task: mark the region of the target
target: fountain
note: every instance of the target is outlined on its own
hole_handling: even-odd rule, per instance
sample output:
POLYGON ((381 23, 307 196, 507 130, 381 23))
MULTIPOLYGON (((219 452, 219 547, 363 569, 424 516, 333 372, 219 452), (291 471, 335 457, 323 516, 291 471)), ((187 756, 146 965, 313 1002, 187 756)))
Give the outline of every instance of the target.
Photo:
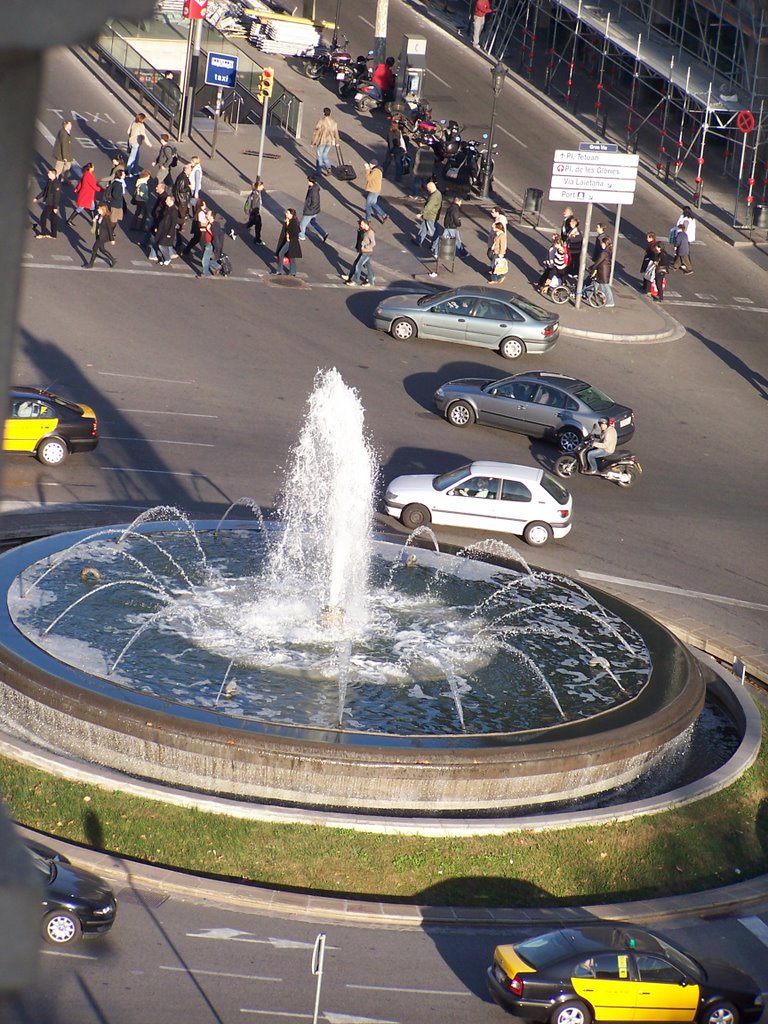
POLYGON ((424 530, 404 544, 372 535, 375 464, 357 395, 331 370, 319 374, 288 472, 278 518, 266 521, 252 499, 239 498, 216 523, 194 522, 167 506, 148 511, 129 525, 46 538, 8 552, 0 560, 0 586, 7 590, 8 618, 0 624, 0 716, 18 732, 52 748, 136 776, 216 794, 293 805, 413 814, 484 814, 600 793, 633 781, 672 748, 701 711, 705 687, 698 664, 658 623, 617 599, 530 566, 514 548, 497 540, 464 551, 439 549, 433 532, 424 530), (254 514, 252 519, 232 519, 238 505, 254 514))

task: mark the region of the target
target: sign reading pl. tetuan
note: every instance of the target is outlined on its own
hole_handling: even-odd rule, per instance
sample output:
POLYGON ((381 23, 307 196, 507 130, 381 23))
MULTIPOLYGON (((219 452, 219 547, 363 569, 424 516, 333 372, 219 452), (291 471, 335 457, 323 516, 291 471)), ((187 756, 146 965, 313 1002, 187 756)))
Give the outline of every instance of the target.
POLYGON ((634 199, 639 161, 639 155, 621 153, 597 149, 555 150, 549 194, 549 199, 569 202, 631 205, 634 199))

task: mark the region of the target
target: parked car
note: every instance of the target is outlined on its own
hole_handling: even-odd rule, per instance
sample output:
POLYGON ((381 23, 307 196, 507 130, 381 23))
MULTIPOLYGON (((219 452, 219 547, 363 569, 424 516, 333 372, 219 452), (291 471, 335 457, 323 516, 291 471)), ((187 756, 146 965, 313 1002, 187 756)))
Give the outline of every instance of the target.
POLYGON ((407 341, 416 337, 496 349, 506 359, 516 359, 526 353, 540 354, 549 351, 557 342, 559 335, 559 317, 515 293, 483 285, 463 287, 420 296, 410 294, 387 297, 378 304, 374 313, 374 324, 377 329, 389 333, 398 340, 407 341))
POLYGON ((701 1024, 754 1024, 763 1013, 763 999, 759 985, 746 974, 724 963, 696 959, 658 934, 620 923, 565 928, 536 935, 517 943, 497 946, 487 974, 488 989, 497 1003, 516 1017, 545 1024, 589 1024, 593 1021, 697 1022, 701 1024))
POLYGON ((44 464, 50 466, 57 465, 64 461, 70 453, 94 450, 98 443, 98 427, 96 415, 89 406, 69 401, 44 389, 32 387, 16 387, 11 390, 8 416, 4 423, 3 450, 33 453, 44 464))
POLYGON ((598 388, 582 380, 556 373, 534 371, 493 380, 485 378, 467 378, 448 381, 439 387, 432 398, 436 408, 454 426, 464 427, 476 422, 514 431, 532 437, 545 437, 554 441, 563 452, 571 453, 594 428, 599 418, 606 417, 613 420, 620 443, 625 443, 635 432, 635 423, 633 409, 616 402, 598 388))
POLYGON ((110 887, 97 875, 73 866, 65 856, 37 842, 27 840, 26 844, 35 866, 44 877, 45 891, 42 903, 43 915, 41 925, 42 937, 50 944, 62 946, 75 942, 83 935, 107 932, 114 925, 117 909, 116 900, 110 887))
POLYGON ((399 476, 386 488, 385 503, 387 514, 398 518, 410 530, 429 524, 511 533, 523 536, 527 543, 540 547, 553 537, 559 539, 566 536, 571 530, 572 498, 569 491, 550 474, 541 468, 494 462, 473 462, 437 476, 427 475, 399 476))

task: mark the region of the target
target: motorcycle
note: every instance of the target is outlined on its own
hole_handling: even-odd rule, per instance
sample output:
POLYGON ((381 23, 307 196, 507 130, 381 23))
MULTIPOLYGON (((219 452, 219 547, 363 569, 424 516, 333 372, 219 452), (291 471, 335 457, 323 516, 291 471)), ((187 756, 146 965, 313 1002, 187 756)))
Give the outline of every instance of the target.
POLYGON ((603 456, 598 459, 598 474, 592 474, 587 458, 587 453, 593 446, 596 439, 595 435, 588 435, 571 453, 560 455, 554 463, 553 470, 558 477, 569 478, 578 473, 596 475, 615 482, 622 487, 632 487, 642 473, 642 468, 636 456, 627 450, 617 451, 612 454, 603 456))
POLYGON ((444 165, 444 175, 447 185, 453 189, 479 193, 482 189, 487 164, 490 159, 490 170, 489 183, 492 188, 494 169, 493 156, 489 154, 487 146, 485 148, 478 140, 470 139, 468 140, 459 140, 453 152, 448 158, 444 165))
POLYGON ((338 95, 342 98, 355 97, 362 83, 366 82, 370 77, 371 72, 368 57, 364 55, 359 55, 354 62, 350 61, 347 65, 340 69, 336 75, 338 95))
POLYGON ((304 74, 315 81, 327 73, 333 73, 337 78, 339 73, 344 71, 352 62, 352 55, 345 49, 330 49, 326 47, 316 49, 313 54, 304 58, 304 74))

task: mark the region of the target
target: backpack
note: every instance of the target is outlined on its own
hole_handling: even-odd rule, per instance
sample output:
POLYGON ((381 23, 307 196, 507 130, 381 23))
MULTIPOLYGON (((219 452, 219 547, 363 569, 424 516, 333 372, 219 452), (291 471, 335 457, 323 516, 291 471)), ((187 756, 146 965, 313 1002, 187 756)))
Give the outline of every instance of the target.
POLYGON ((222 254, 218 262, 219 262, 220 276, 225 277, 230 276, 232 272, 232 265, 230 257, 226 254, 222 254))

